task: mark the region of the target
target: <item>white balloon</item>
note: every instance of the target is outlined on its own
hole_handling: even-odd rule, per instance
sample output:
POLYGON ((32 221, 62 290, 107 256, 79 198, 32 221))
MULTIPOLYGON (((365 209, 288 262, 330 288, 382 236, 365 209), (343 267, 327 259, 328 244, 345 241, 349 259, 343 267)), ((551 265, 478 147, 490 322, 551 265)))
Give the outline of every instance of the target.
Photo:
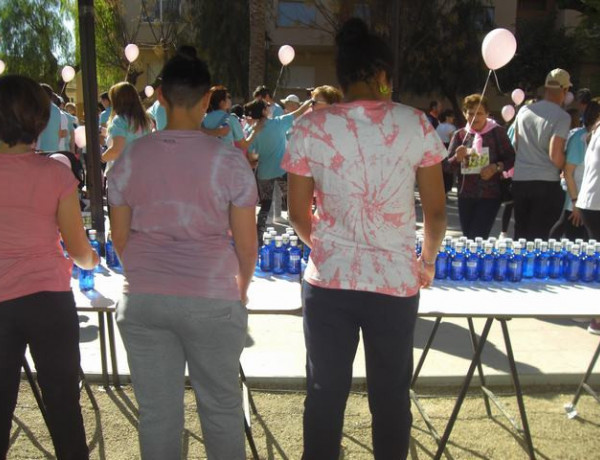
POLYGON ((487 34, 482 43, 482 56, 487 67, 491 70, 495 70, 500 68, 507 64, 515 55, 517 47, 516 39, 512 32, 503 28, 497 28, 487 34))
POLYGON ((6 67, 5 63, 1 60, 0 61, 0 73, 1 75, 4 71, 6 67))
POLYGON ((144 93, 149 99, 154 93, 154 89, 151 85, 147 85, 144 89, 144 93))
POLYGON ((62 78, 65 83, 67 83, 71 81, 75 76, 76 72, 74 68, 70 66, 66 66, 62 69, 61 74, 62 78))
POLYGON ((81 125, 83 126, 78 126, 74 131, 74 140, 77 147, 81 148, 85 148, 86 144, 86 137, 85 126, 81 125))
POLYGON ((139 54, 139 49, 137 45, 133 44, 128 44, 125 48, 125 55, 127 60, 131 63, 132 63, 138 58, 139 54))
POLYGON ((571 104, 574 100, 574 96, 572 92, 568 91, 565 97, 564 105, 567 106, 571 104))
POLYGON ((501 110, 502 118, 503 118, 505 122, 509 122, 515 115, 515 108, 511 105, 505 105, 501 110))
POLYGON ((519 105, 523 102, 525 98, 525 94, 523 90, 519 88, 516 89, 512 91, 511 97, 514 104, 518 106, 519 105))
POLYGON ((282 65, 285 66, 291 63, 293 60, 295 56, 295 51, 293 47, 289 45, 285 45, 281 46, 278 52, 278 57, 282 65))

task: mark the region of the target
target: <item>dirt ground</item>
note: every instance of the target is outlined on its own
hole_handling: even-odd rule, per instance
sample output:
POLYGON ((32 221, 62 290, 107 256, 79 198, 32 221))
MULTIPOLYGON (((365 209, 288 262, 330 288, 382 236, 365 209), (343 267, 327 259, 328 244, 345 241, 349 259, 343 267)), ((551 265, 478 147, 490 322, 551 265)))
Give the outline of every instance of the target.
MULTIPOLYGON (((571 400, 575 388, 544 388, 526 388, 525 403, 537 459, 585 459, 600 458, 596 439, 600 433, 600 406, 589 396, 583 396, 578 405, 579 416, 571 421, 567 419, 563 406, 571 400)), ((139 459, 137 440, 137 411, 132 389, 128 387, 107 392, 94 386, 94 393, 100 407, 99 413, 94 411, 86 395, 82 393, 82 404, 92 459, 108 460, 139 459)), ((527 454, 509 422, 492 406, 492 419, 487 416, 480 390, 474 389, 468 394, 451 436, 448 451, 452 459, 526 459, 527 454)), ((261 459, 299 459, 302 451, 301 421, 304 395, 300 392, 253 389, 252 393, 258 412, 252 419, 252 430, 261 459)), ((21 388, 8 458, 28 460, 54 458, 50 438, 29 387, 25 382, 21 388)), ((366 394, 354 392, 350 397, 346 411, 342 459, 372 459, 369 415, 366 394)), ((421 401, 438 432, 442 433, 453 406, 456 389, 437 390, 428 388, 422 390, 421 401)), ((185 459, 201 459, 205 457, 193 394, 190 389, 185 395, 186 427, 183 439, 185 459)), ((436 445, 413 404, 414 423, 412 433, 413 440, 409 459, 432 459, 436 445)), ((497 391, 501 401, 513 416, 518 417, 516 400, 509 390, 497 391)))

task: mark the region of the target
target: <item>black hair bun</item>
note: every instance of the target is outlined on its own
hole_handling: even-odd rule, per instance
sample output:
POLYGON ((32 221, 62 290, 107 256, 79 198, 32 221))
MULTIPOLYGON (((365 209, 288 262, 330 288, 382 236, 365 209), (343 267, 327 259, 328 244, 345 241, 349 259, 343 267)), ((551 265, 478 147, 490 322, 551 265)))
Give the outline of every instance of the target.
POLYGON ((336 44, 340 47, 354 47, 363 45, 369 40, 369 30, 365 22, 359 18, 351 18, 344 23, 336 35, 336 44))

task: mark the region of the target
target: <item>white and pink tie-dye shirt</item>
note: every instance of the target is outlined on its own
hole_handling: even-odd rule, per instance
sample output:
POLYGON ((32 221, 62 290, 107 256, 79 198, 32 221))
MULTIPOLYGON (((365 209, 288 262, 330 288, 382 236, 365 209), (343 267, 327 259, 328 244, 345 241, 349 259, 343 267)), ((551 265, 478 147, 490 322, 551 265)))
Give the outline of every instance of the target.
POLYGON ((328 288, 368 291, 403 297, 415 295, 419 288, 417 262, 415 256, 415 219, 414 190, 417 169, 439 164, 446 155, 446 149, 424 114, 416 109, 396 103, 379 101, 357 101, 336 105, 308 114, 297 121, 289 147, 281 166, 290 173, 314 178, 317 211, 313 217, 311 237, 313 246, 304 279, 312 285, 328 288))

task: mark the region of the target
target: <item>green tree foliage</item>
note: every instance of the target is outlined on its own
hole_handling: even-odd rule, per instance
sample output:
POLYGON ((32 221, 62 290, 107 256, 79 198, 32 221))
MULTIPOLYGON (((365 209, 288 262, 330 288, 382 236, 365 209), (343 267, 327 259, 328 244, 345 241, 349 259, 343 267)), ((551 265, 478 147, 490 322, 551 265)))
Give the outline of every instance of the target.
POLYGON ((229 0, 225 3, 208 0, 191 0, 188 19, 190 23, 188 41, 197 48, 201 57, 205 59, 209 66, 213 82, 226 86, 233 95, 247 99, 248 81, 250 29, 249 20, 249 6, 247 0, 229 0))
POLYGON ((68 62, 72 62, 74 58, 74 46, 71 34, 65 27, 65 20, 73 20, 72 13, 72 3, 68 0, 0 0, 0 56, 7 65, 7 72, 26 75, 38 81, 47 83, 57 89, 60 79, 60 67, 68 62))
POLYGON ((559 67, 567 70, 574 74, 579 65, 581 49, 575 37, 567 34, 564 29, 556 28, 556 18, 553 14, 537 19, 522 20, 517 22, 516 35, 518 46, 516 55, 508 65, 497 72, 503 86, 509 89, 520 87, 528 94, 535 95, 536 89, 544 83, 545 77, 550 70, 559 67))

